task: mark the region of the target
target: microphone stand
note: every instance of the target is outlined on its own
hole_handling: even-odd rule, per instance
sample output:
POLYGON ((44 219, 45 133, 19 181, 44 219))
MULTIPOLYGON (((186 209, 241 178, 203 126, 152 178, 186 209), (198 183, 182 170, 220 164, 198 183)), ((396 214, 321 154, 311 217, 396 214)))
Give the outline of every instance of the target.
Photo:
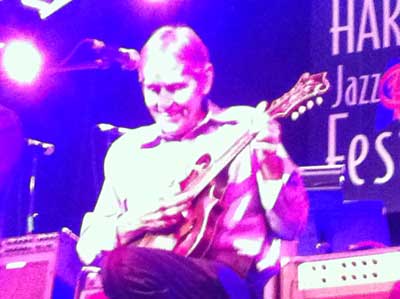
POLYGON ((37 171, 38 159, 38 155, 37 151, 33 151, 33 153, 31 171, 29 178, 29 183, 28 204, 28 210, 26 222, 26 234, 30 234, 33 233, 35 227, 34 222, 35 218, 38 214, 39 213, 35 212, 36 190, 36 181, 37 171))
POLYGON ((78 71, 89 70, 101 69, 105 69, 108 67, 107 66, 104 62, 100 60, 96 60, 95 62, 91 63, 80 64, 68 66, 62 66, 50 69, 49 69, 48 73, 51 74, 63 73, 68 72, 78 71))
POLYGON ((53 154, 55 148, 53 144, 45 143, 37 140, 31 139, 27 139, 27 146, 33 146, 32 155, 32 159, 31 170, 29 176, 28 210, 27 214, 26 223, 26 227, 25 234, 33 234, 35 227, 35 219, 39 214, 35 211, 36 195, 36 183, 39 155, 44 155, 48 156, 53 154))

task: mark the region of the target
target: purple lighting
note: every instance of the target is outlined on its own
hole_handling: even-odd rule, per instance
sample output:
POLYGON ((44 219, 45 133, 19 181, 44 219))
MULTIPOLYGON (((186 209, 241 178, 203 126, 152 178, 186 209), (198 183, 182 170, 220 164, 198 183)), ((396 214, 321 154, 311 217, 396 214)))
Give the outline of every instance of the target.
POLYGON ((174 7, 176 7, 184 1, 180 0, 146 0, 143 2, 145 2, 151 5, 155 5, 156 7, 163 6, 167 6, 167 4, 169 8, 174 7))
POLYGON ((9 78, 18 82, 22 84, 29 84, 33 82, 38 76, 41 70, 43 64, 43 60, 42 56, 37 48, 31 43, 27 41, 19 40, 15 40, 10 42, 5 45, 2 60, 2 66, 9 78))

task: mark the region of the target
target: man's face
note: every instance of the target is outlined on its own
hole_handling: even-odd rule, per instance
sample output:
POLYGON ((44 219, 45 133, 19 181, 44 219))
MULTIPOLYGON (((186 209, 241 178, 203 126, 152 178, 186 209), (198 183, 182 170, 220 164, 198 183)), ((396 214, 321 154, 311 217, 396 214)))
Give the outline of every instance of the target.
POLYGON ((146 106, 165 137, 171 137, 169 138, 179 137, 187 133, 197 125, 204 117, 204 113, 201 107, 204 94, 204 86, 193 77, 184 73, 184 64, 178 61, 171 55, 166 54, 151 58, 146 61, 142 70, 143 79, 142 86, 146 106))

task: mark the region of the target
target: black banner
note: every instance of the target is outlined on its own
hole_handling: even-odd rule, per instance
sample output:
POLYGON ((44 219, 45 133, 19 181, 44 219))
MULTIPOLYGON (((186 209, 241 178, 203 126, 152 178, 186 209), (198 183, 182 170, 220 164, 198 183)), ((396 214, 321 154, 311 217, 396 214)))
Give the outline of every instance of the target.
MULTIPOLYGON (((389 68, 397 65, 397 61, 400 56, 400 0, 329 0, 327 1, 313 1, 311 29, 311 58, 313 71, 327 71, 332 86, 325 98, 325 103, 318 111, 312 112, 308 141, 310 160, 322 164, 344 164, 346 168, 346 179, 344 190, 346 199, 383 199, 389 212, 400 211, 400 148, 399 121, 394 115, 395 107, 382 102, 379 92, 379 85, 383 76, 389 68)), ((392 89, 390 95, 395 103, 396 91, 400 86, 392 76, 392 82, 388 86, 392 89)))

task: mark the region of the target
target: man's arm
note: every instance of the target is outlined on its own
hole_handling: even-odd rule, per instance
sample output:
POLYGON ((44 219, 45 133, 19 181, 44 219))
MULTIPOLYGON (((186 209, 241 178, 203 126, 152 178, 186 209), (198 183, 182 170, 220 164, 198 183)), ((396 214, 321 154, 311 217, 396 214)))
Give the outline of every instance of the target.
POLYGON ((259 166, 256 173, 258 186, 261 200, 266 212, 266 217, 270 227, 274 233, 281 238, 291 240, 297 237, 303 229, 307 221, 309 205, 306 191, 304 187, 299 173, 296 167, 288 156, 282 145, 278 144, 276 149, 272 151, 268 150, 258 150, 256 154, 259 166))
POLYGON ((262 103, 256 108, 255 117, 253 121, 265 124, 264 130, 260 131, 251 145, 252 149, 256 175, 261 200, 266 213, 266 218, 271 229, 279 238, 291 240, 297 237, 305 226, 307 221, 309 205, 307 194, 296 166, 288 155, 282 144, 281 137, 281 129, 280 125, 277 121, 273 120, 263 112, 265 110, 262 103))
POLYGON ((77 251, 81 261, 85 264, 91 264, 101 252, 113 249, 116 244, 116 222, 119 212, 118 204, 110 183, 106 179, 95 208, 93 212, 86 213, 82 222, 80 234, 80 238, 77 244, 77 251))

